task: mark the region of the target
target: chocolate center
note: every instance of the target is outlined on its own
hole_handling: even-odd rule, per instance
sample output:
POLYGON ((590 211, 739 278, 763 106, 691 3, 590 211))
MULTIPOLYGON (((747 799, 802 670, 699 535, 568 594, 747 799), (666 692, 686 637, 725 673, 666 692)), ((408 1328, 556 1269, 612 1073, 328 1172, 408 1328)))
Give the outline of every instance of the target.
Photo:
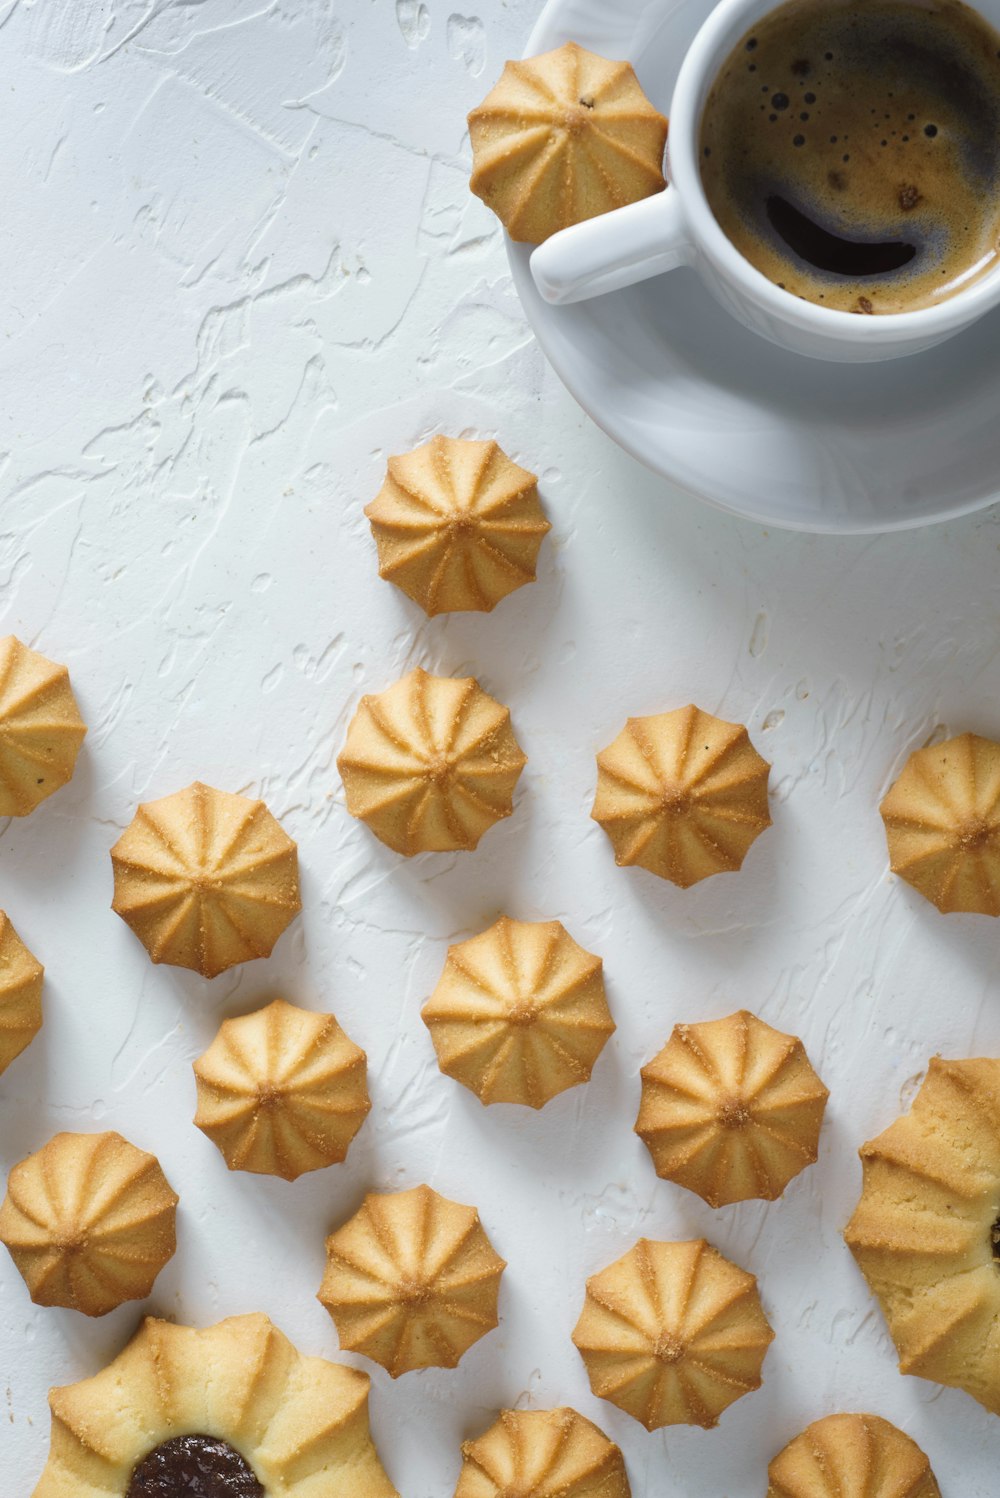
POLYGON ((996 1261, 1000 1264, 1000 1217, 993 1225, 991 1232, 991 1244, 993 1256, 996 1261))
POLYGON ((247 1461, 227 1442, 206 1435, 192 1434, 171 1439, 155 1447, 134 1467, 125 1498, 267 1498, 265 1491, 247 1461))

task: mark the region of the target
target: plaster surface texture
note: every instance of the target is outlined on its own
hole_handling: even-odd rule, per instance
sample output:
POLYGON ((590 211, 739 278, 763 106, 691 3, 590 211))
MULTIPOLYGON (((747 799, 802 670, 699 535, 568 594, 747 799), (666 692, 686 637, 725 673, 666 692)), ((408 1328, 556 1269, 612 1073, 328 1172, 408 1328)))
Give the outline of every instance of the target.
POLYGON ((877 1410, 919 1439, 951 1498, 994 1498, 997 1423, 963 1394, 899 1376, 884 1324, 839 1235, 861 1187, 856 1150, 909 1102, 930 1056, 1000 1053, 999 924, 939 913, 889 873, 877 803, 911 748, 964 729, 1000 735, 999 528, 995 511, 928 531, 852 540, 772 533, 714 512, 641 470, 587 421, 546 366, 514 298, 499 227, 469 191, 465 114, 522 46, 537 13, 533 0, 455 11, 448 0, 110 0, 104 5, 7 1, 0 6, 0 66, 5 104, 0 369, 0 626, 69 666, 89 731, 74 780, 29 818, 0 826, 0 903, 47 970, 44 1031, 0 1080, 0 1166, 4 1171, 59 1130, 115 1128, 159 1157, 180 1198, 178 1251, 146 1303, 96 1321, 32 1306, 11 1261, 0 1254, 0 1487, 13 1498, 30 1492, 47 1451, 46 1389, 95 1372, 121 1348, 144 1310, 196 1324, 260 1308, 307 1352, 339 1358, 335 1329, 318 1301, 324 1238, 372 1190, 419 1184, 476 1205, 507 1269, 499 1325, 451 1372, 372 1376, 372 1426, 389 1472, 405 1498, 447 1498, 457 1478, 460 1441, 485 1429, 500 1406, 574 1405, 622 1444, 637 1496, 761 1498, 767 1460, 807 1422, 838 1408, 877 1410), (762 1389, 729 1409, 717 1430, 646 1431, 592 1394, 570 1337, 587 1278, 639 1238, 700 1236, 756 1274, 776 1334, 762 1389), (819 1159, 776 1203, 713 1209, 655 1176, 633 1126, 641 1068, 677 1023, 746 1008, 801 1037, 832 1094, 819 1159), (271 956, 216 979, 155 966, 110 907, 110 848, 140 802, 197 780, 262 796, 300 846, 304 909, 271 956), (439 1073, 419 1009, 439 977, 447 948, 500 916, 558 920, 603 960, 617 1030, 587 1084, 541 1110, 489 1107, 439 1073), (347 815, 334 761, 357 701, 414 667, 476 676, 506 704, 529 759, 510 820, 488 833, 477 853, 399 859, 347 815), (379 575, 363 507, 380 486, 386 461, 437 432, 492 437, 537 474, 551 524, 536 582, 487 615, 426 618, 379 575), (736 873, 682 891, 615 863, 590 814, 596 755, 626 720, 693 701, 748 728, 772 769, 772 825, 736 873), (333 1013, 368 1054, 374 1108, 343 1165, 288 1182, 231 1173, 195 1127, 192 1065, 222 1021, 278 996, 333 1013))

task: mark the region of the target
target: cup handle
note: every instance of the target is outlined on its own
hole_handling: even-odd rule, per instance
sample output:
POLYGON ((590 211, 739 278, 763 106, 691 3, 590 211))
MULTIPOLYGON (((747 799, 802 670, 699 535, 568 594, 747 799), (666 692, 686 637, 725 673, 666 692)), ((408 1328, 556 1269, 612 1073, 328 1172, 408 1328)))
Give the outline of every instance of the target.
POLYGON ((693 253, 690 234, 676 188, 669 185, 665 190, 634 203, 571 226, 552 235, 532 252, 529 265, 538 291, 547 302, 558 305, 569 304, 620 289, 690 262, 693 253))

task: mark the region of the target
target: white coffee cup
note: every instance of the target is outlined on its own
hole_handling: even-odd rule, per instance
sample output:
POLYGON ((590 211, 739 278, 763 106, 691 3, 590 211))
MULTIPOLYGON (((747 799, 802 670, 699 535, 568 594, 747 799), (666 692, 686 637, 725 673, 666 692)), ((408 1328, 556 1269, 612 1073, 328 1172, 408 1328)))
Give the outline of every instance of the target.
POLYGON ((780 346, 811 357, 844 362, 871 362, 921 352, 959 332, 1000 302, 1000 265, 938 304, 913 311, 869 316, 821 307, 783 290, 750 264, 723 232, 710 209, 701 179, 698 150, 701 117, 708 92, 733 48, 754 24, 777 7, 774 0, 721 0, 697 33, 681 65, 671 105, 668 145, 668 187, 662 193, 558 232, 534 250, 529 264, 540 294, 552 304, 567 304, 619 289, 683 265, 693 266, 717 300, 745 326, 780 346))

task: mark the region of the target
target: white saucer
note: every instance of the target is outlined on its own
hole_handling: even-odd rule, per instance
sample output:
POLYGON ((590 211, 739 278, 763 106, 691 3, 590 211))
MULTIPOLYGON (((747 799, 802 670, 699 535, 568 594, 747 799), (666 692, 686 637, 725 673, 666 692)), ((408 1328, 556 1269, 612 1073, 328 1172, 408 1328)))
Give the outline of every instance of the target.
MULTIPOLYGON (((928 353, 869 366, 830 365, 784 352, 742 328, 710 298, 693 272, 685 269, 589 302, 558 308, 546 304, 535 290, 528 267, 529 246, 508 244, 513 277, 527 316, 551 364, 580 405, 621 446, 654 470, 720 508, 770 525, 820 532, 859 533, 916 526, 978 510, 1000 496, 1000 312, 928 353)), ((549 0, 527 44, 528 57, 571 40, 607 56, 632 58, 649 98, 666 114, 683 53, 710 9, 713 0, 549 0)))

